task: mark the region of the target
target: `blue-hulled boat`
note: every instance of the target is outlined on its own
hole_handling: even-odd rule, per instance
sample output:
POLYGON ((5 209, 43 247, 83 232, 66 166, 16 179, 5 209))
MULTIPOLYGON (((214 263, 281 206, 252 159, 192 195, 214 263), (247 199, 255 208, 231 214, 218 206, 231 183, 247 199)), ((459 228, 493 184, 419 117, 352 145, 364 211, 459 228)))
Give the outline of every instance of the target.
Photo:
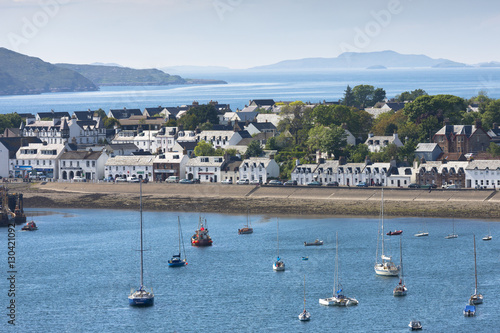
POLYGON ((473 305, 466 305, 465 309, 463 311, 464 316, 469 317, 470 317, 474 316, 476 311, 476 307, 473 305))
POLYGON ((154 295, 152 291, 148 292, 144 286, 143 281, 143 234, 142 229, 143 229, 142 206, 142 180, 140 183, 140 286, 136 291, 132 290, 128 297, 129 301, 129 305, 134 306, 150 306, 154 305, 154 295))
MULTIPOLYGON (((181 247, 182 233, 180 225, 180 219, 178 216, 178 223, 179 243, 179 254, 177 254, 173 255, 171 259, 168 262, 168 266, 171 267, 181 267, 187 265, 187 261, 186 258, 182 259, 181 258, 181 247)), ((184 244, 182 241, 182 246, 184 249, 184 244)))

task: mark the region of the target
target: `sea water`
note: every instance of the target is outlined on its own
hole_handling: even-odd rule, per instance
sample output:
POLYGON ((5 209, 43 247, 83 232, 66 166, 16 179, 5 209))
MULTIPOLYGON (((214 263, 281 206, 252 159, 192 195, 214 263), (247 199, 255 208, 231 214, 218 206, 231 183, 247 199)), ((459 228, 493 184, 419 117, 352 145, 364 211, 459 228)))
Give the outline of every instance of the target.
MULTIPOLYGON (((0 276, 1 332, 8 332, 301 332, 335 331, 350 332, 407 332, 410 320, 420 320, 428 332, 496 332, 500 326, 498 311, 500 307, 500 269, 498 239, 500 224, 479 220, 454 219, 457 239, 444 239, 452 230, 452 220, 427 218, 389 218, 385 220, 385 230, 402 229, 403 258, 404 272, 408 293, 406 297, 394 297, 392 291, 399 278, 375 276, 374 269, 379 218, 303 217, 279 217, 279 254, 286 265, 286 272, 273 272, 272 265, 277 255, 277 220, 275 216, 249 215, 255 233, 248 235, 238 235, 237 230, 247 223, 247 215, 204 214, 210 234, 214 242, 212 247, 200 248, 190 247, 189 239, 196 229, 199 218, 199 213, 144 212, 144 284, 155 293, 155 305, 147 309, 128 306, 128 294, 139 285, 139 215, 137 211, 81 209, 39 209, 26 212, 38 224, 39 230, 31 232, 16 231, 16 308, 15 327, 8 324, 7 307, 11 298, 7 296, 7 228, 0 229, 2 270, 0 276), (318 300, 332 295, 334 282, 335 236, 338 231, 340 279, 345 296, 358 298, 359 305, 347 308, 326 307, 319 305, 318 300), (477 306, 477 317, 465 318, 462 311, 474 289, 473 233, 476 233, 479 292, 484 295, 484 303, 477 306), (169 268, 167 262, 178 250, 177 217, 180 218, 188 265, 180 268, 169 268), (306 306, 312 317, 311 322, 300 322, 297 317, 303 308, 303 277, 306 281, 306 306), (304 246, 303 242, 318 239, 325 241, 323 246, 304 246), (430 236, 417 238, 412 235, 421 230, 424 223, 430 236), (488 231, 489 226, 494 239, 488 242, 480 240, 488 231), (300 260, 308 255, 309 261, 300 260)), ((385 237, 386 252, 399 264, 399 236, 385 237)))
MULTIPOLYGON (((387 97, 391 98, 400 93, 417 89, 423 89, 430 94, 450 94, 465 98, 476 96, 481 90, 493 98, 500 98, 500 68, 458 68, 440 69, 424 68, 414 69, 402 68, 381 70, 352 69, 325 71, 299 71, 291 72, 269 71, 236 71, 220 73, 205 73, 201 76, 206 78, 226 80, 229 84, 219 85, 183 85, 161 86, 125 86, 101 87, 101 91, 93 92, 61 93, 47 93, 39 95, 0 96, 0 114, 15 112, 22 113, 48 112, 51 110, 68 112, 103 109, 107 112, 111 109, 128 108, 138 108, 142 110, 148 107, 189 105, 194 101, 201 103, 216 101, 222 104, 230 104, 232 110, 243 109, 252 99, 273 99, 277 101, 300 101, 315 103, 326 101, 337 101, 342 98, 347 85, 353 87, 362 83, 386 89, 387 97)), ((192 73, 188 77, 194 77, 192 73)))

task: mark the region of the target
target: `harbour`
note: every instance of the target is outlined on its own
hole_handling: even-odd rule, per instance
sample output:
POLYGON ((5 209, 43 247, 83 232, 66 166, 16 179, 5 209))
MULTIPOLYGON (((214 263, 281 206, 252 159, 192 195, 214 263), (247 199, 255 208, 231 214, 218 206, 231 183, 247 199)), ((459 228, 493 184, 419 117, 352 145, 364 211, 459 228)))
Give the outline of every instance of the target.
MULTIPOLYGON (((130 307, 126 297, 131 288, 137 288, 138 274, 138 203, 135 211, 88 209, 26 209, 27 216, 35 216, 39 231, 17 233, 17 329, 26 332, 69 332, 81 330, 115 332, 140 330, 190 332, 205 330, 222 332, 241 331, 318 331, 327 327, 352 332, 359 331, 398 332, 407 331, 410 320, 420 320, 425 330, 464 332, 472 330, 494 331, 500 323, 497 314, 499 306, 499 253, 494 241, 477 243, 478 286, 485 298, 474 318, 464 318, 462 311, 474 287, 473 232, 478 236, 487 233, 489 226, 494 237, 498 231, 498 224, 479 220, 456 218, 454 222, 458 238, 449 240, 444 238, 451 229, 451 219, 423 218, 393 218, 385 220, 387 228, 404 230, 405 283, 410 290, 405 298, 395 298, 391 293, 398 279, 376 276, 374 270, 378 216, 367 218, 340 218, 334 217, 312 218, 280 217, 280 256, 287 266, 286 272, 274 272, 272 266, 276 253, 276 217, 270 214, 250 215, 254 232, 250 235, 238 235, 237 229, 246 222, 247 215, 203 214, 208 222, 214 245, 204 248, 185 246, 190 265, 179 269, 169 269, 167 261, 178 248, 178 217, 185 234, 183 242, 188 245, 188 236, 196 229, 200 214, 196 212, 179 213, 144 211, 145 269, 144 278, 155 293, 155 306, 146 309, 130 307), (336 231, 339 235, 340 259, 344 286, 359 302, 358 306, 345 309, 324 307, 318 304, 318 299, 331 296, 334 273, 336 231), (307 308, 311 315, 310 322, 300 322, 296 315, 302 311, 304 274, 307 281, 307 308), (325 242, 323 246, 304 247, 303 240, 319 238, 325 242), (413 237, 424 221, 429 233, 429 237, 413 237), (55 295, 59 295, 57 302, 46 302, 55 295), (309 261, 300 260, 308 255, 309 261)), ((399 236, 386 238, 386 250, 398 260, 399 236)), ((7 238, 7 230, 2 228, 0 237, 7 238)))

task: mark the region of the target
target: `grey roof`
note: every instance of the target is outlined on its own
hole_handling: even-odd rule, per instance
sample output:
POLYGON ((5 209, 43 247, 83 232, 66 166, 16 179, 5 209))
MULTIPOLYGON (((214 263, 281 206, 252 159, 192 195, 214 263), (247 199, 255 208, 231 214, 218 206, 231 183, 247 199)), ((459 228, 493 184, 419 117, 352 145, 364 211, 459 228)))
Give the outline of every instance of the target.
POLYGON ((440 150, 441 149, 437 143, 419 143, 416 148, 415 152, 431 152, 435 150, 437 146, 440 150))
POLYGON ((9 152, 9 159, 12 159, 16 157, 17 152, 22 146, 26 146, 30 143, 42 143, 42 142, 39 138, 35 137, 0 137, 0 143, 2 143, 6 148, 9 152))
POLYGON ((500 169, 500 160, 471 160, 466 168, 468 170, 473 170, 477 168, 479 170, 484 170, 488 169, 491 170, 495 170, 500 169))
POLYGON ((40 119, 47 118, 53 119, 58 118, 66 117, 70 118, 70 116, 68 112, 40 112, 36 114, 38 115, 40 119))
POLYGON ((474 133, 476 129, 476 125, 444 125, 440 130, 435 133, 435 135, 445 135, 448 137, 453 134, 454 135, 465 135, 469 137, 474 133))
POLYGON ((403 108, 404 108, 405 104, 404 102, 388 102, 385 104, 393 110, 393 111, 397 111, 403 108))
POLYGON ((252 122, 251 124, 256 128, 259 130, 267 130, 265 129, 272 130, 276 130, 276 126, 270 122, 252 122))
POLYGON ((74 114, 74 116, 80 121, 89 121, 93 120, 94 111, 76 111, 72 113, 74 114))
POLYGON ((84 150, 86 151, 70 151, 66 152, 61 155, 60 159, 73 160, 98 160, 102 153, 101 151, 88 151, 84 150))
POLYGON ((115 119, 127 119, 131 117, 132 116, 137 115, 141 116, 142 114, 141 110, 139 109, 129 109, 123 108, 125 109, 111 109, 110 111, 113 115, 115 119))
POLYGON ((256 99, 252 100, 252 104, 253 103, 260 107, 263 106, 273 106, 275 103, 276 102, 272 99, 256 99))

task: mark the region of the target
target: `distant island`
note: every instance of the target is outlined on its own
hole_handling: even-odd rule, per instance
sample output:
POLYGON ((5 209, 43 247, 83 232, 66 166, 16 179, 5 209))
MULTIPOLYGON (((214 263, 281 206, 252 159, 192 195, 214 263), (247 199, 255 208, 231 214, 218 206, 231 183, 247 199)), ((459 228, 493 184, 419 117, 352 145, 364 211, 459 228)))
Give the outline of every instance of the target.
POLYGON ((374 66, 370 66, 365 69, 386 69, 388 68, 382 65, 372 65, 374 66))
POLYGON ((99 90, 99 86, 139 86, 162 85, 207 84, 226 84, 227 82, 221 80, 199 79, 191 79, 183 78, 177 75, 170 75, 158 69, 135 69, 114 65, 110 66, 106 64, 100 65, 51 64, 38 58, 25 55, 0 47, 0 95, 36 94, 54 92, 66 92, 95 91, 99 90))
POLYGON ((293 60, 285 60, 274 64, 250 68, 253 70, 280 70, 315 69, 319 70, 330 69, 343 69, 347 68, 372 69, 373 66, 382 66, 388 68, 398 68, 447 67, 464 67, 468 65, 446 59, 434 59, 424 55, 402 54, 394 51, 386 50, 388 51, 366 52, 345 52, 334 58, 308 58, 293 60))

